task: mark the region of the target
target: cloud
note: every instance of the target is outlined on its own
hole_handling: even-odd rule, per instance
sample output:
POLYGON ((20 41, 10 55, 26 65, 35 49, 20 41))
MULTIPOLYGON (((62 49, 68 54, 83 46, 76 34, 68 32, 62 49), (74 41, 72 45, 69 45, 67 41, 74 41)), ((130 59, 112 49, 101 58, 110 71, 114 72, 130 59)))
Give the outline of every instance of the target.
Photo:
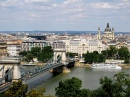
POLYGON ((130 15, 130 0, 89 0, 0 0, 0 20, 13 21, 18 20, 22 21, 21 20, 30 22, 31 21, 40 22, 44 23, 44 21, 49 22, 53 22, 57 21, 58 22, 62 21, 64 24, 64 22, 68 22, 71 24, 73 24, 78 21, 81 22, 86 22, 86 20, 100 20, 104 21, 111 20, 115 21, 117 18, 121 20, 125 19, 121 17, 129 17, 130 15))
POLYGON ((63 2, 63 4, 68 5, 75 3, 78 3, 84 1, 82 0, 67 0, 63 2))
POLYGON ((91 4, 93 8, 106 9, 118 9, 118 6, 115 6, 109 3, 105 3, 102 2, 98 3, 93 3, 91 4))
POLYGON ((35 3, 42 2, 46 3, 50 0, 25 0, 25 2, 30 3, 35 3))

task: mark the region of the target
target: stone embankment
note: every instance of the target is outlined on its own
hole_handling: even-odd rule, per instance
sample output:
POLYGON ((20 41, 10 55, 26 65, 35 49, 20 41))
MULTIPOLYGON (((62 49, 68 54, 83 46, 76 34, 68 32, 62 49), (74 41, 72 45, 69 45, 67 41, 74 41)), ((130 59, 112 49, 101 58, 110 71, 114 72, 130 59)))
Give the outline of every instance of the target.
POLYGON ((84 67, 90 67, 90 64, 80 63, 81 62, 77 62, 76 61, 75 66, 84 67))
MULTIPOLYGON (((75 66, 84 67, 90 67, 91 64, 86 64, 78 62, 77 63, 76 61, 75 66)), ((130 69, 130 64, 117 64, 123 68, 130 69)))
POLYGON ((130 64, 119 64, 119 66, 121 66, 123 68, 130 69, 130 64))
MULTIPOLYGON (((91 64, 86 64, 78 62, 77 63, 76 61, 75 66, 86 67, 90 67, 91 64)), ((121 66, 123 68, 130 69, 130 64, 119 64, 119 66, 121 66)), ((32 63, 35 64, 38 66, 42 66, 46 64, 47 63, 37 62, 32 63)), ((25 64, 29 64, 26 62, 21 62, 21 65, 25 64)))

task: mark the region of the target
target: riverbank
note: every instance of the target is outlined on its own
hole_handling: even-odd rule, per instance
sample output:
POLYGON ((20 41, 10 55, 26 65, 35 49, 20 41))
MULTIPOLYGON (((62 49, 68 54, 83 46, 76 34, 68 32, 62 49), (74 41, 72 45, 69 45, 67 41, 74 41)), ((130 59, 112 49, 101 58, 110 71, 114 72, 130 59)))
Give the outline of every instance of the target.
MULTIPOLYGON (((75 62, 75 66, 82 67, 90 67, 91 64, 87 64, 78 62, 75 62)), ((119 64, 119 66, 121 66, 123 68, 130 69, 130 64, 119 64)), ((37 62, 32 63, 35 64, 38 66, 42 66, 46 64, 47 63, 37 62)), ((29 64, 28 63, 24 62, 21 62, 21 65, 25 64, 29 64)))
POLYGON ((121 67, 126 69, 130 69, 130 64, 119 64, 120 67, 121 65, 121 67))
MULTIPOLYGON (((86 64, 78 62, 77 63, 76 61, 75 66, 82 67, 90 67, 91 64, 86 64)), ((130 69, 130 64, 119 64, 120 67, 121 65, 121 67, 126 69, 130 69)))

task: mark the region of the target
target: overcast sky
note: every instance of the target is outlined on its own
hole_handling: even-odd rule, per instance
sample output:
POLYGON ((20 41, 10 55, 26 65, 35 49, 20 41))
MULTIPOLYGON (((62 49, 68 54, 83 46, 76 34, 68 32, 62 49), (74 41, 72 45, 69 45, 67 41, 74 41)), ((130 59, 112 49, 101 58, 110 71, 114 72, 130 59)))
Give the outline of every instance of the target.
POLYGON ((130 0, 0 0, 0 31, 30 31, 34 30, 53 31, 73 31, 71 30, 78 31, 97 31, 97 30, 99 26, 102 31, 105 29, 107 22, 110 24, 110 27, 114 27, 115 31, 124 32, 130 32, 130 0))

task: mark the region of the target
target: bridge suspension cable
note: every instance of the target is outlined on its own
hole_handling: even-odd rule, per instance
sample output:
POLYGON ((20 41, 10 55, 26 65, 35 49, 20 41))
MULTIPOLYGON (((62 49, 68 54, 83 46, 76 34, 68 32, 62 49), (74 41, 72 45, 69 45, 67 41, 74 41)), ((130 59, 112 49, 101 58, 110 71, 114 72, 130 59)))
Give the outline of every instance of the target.
POLYGON ((22 75, 21 74, 21 79, 24 81, 32 77, 32 76, 36 76, 35 75, 44 71, 46 71, 57 66, 57 65, 61 64, 61 58, 63 53, 56 59, 58 60, 54 60, 54 57, 58 57, 56 55, 58 54, 56 53, 46 64, 41 66, 41 67, 36 68, 30 71, 29 71, 26 73, 22 75))
POLYGON ((3 68, 4 70, 4 66, 3 65, 0 69, 0 72, 3 68))

